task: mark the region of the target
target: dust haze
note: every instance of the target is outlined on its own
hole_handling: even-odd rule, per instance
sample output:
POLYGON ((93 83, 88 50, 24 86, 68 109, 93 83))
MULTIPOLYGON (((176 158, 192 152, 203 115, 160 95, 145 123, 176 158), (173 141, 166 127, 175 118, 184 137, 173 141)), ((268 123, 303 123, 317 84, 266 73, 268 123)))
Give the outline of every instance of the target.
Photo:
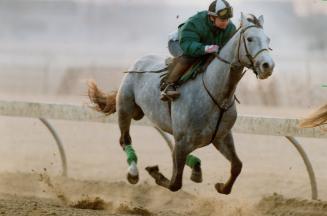
MULTIPOLYGON (((253 135, 235 134, 236 149, 245 166, 230 196, 216 194, 214 183, 227 180, 230 170, 230 163, 211 146, 198 150, 194 153, 202 160, 204 181, 201 185, 190 181, 190 170, 185 168, 183 191, 172 193, 157 186, 144 170, 146 166, 158 164, 164 175, 171 176, 171 157, 168 147, 153 128, 132 126, 131 133, 134 145, 139 157, 140 183, 136 186, 129 185, 126 180, 127 165, 125 156, 119 145, 119 130, 117 125, 81 122, 51 121, 63 141, 68 161, 68 178, 60 177, 61 171, 60 158, 54 141, 44 126, 36 119, 0 117, 0 134, 1 138, 0 153, 0 214, 5 215, 156 215, 164 216, 252 215, 327 215, 327 199, 326 140, 299 138, 310 158, 316 173, 320 201, 310 201, 311 193, 310 183, 303 162, 294 148, 285 138, 253 135), (86 200, 99 201, 104 210, 87 210, 72 207, 86 200), (45 169, 52 187, 40 178, 40 174, 44 176, 45 169), (58 190, 66 201, 58 197, 58 190)), ((149 53, 169 56, 167 49, 167 36, 191 15, 205 8, 210 2, 181 1, 177 4, 172 1, 119 1, 63 0, 59 1, 45 0, 0 0, 0 99, 45 102, 82 104, 88 101, 86 94, 86 80, 95 79, 106 91, 117 89, 126 70, 140 57, 149 53)), ((233 20, 237 26, 241 11, 265 16, 265 31, 271 39, 271 47, 276 66, 272 77, 264 81, 257 80, 251 70, 246 74, 237 91, 237 95, 241 102, 237 110, 242 114, 300 118, 316 107, 327 101, 327 88, 321 86, 327 84, 326 70, 327 66, 327 11, 320 1, 312 0, 308 5, 300 1, 276 1, 268 0, 234 1, 235 16, 233 20)))

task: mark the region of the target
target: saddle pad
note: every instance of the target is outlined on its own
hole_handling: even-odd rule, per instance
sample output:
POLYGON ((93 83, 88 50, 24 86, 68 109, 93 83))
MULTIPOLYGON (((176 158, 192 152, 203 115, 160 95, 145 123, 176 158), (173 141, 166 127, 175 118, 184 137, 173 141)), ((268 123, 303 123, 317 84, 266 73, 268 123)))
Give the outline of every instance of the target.
POLYGON ((197 75, 203 72, 209 64, 210 63, 206 61, 210 61, 211 63, 212 58, 209 57, 211 56, 202 56, 204 57, 200 57, 191 67, 179 80, 178 83, 180 85, 186 82, 191 79, 195 79, 197 75))

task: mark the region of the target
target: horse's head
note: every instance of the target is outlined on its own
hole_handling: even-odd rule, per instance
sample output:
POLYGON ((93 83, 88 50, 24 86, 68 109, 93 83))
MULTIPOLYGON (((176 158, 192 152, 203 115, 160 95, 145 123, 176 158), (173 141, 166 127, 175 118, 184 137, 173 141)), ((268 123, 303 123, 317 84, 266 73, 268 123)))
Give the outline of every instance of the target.
POLYGON ((238 58, 240 63, 245 66, 252 69, 259 79, 266 79, 272 74, 275 64, 270 54, 269 50, 270 50, 269 46, 270 40, 265 33, 263 29, 263 25, 264 21, 263 16, 257 18, 253 15, 247 15, 245 16, 242 12, 241 16, 240 33, 240 38, 238 50, 238 58))

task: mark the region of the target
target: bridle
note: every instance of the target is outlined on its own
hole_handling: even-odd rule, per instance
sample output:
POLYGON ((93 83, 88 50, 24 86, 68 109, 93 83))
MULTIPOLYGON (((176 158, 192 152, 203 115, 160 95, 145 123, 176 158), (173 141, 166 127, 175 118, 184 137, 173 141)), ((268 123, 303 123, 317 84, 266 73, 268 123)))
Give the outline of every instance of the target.
POLYGON ((262 26, 258 25, 250 25, 243 29, 242 30, 242 26, 239 27, 235 33, 235 34, 239 31, 241 30, 240 36, 239 37, 238 48, 237 52, 238 62, 240 65, 236 65, 220 57, 218 52, 215 54, 216 58, 223 62, 232 66, 244 66, 248 68, 253 70, 253 71, 258 77, 258 73, 255 66, 255 60, 258 55, 265 51, 273 50, 270 48, 264 48, 260 50, 252 56, 250 52, 249 51, 248 46, 246 42, 244 34, 248 29, 253 28, 261 28, 262 30, 262 26), (244 47, 245 48, 246 56, 248 59, 250 63, 250 65, 246 63, 242 62, 241 63, 240 52, 241 44, 241 40, 243 41, 244 47))
POLYGON ((239 42, 238 49, 238 61, 241 65, 245 65, 247 67, 252 69, 254 73, 258 76, 258 72, 257 71, 254 63, 257 56, 263 52, 266 51, 270 52, 269 51, 269 49, 265 48, 264 48, 260 50, 253 56, 251 54, 248 49, 248 48, 244 35, 245 31, 246 31, 251 28, 262 28, 261 26, 257 25, 251 25, 247 27, 246 28, 241 30, 239 42), (242 37, 243 43, 245 48, 246 56, 250 62, 250 66, 248 66, 245 64, 241 62, 240 57, 240 53, 241 39, 242 37))

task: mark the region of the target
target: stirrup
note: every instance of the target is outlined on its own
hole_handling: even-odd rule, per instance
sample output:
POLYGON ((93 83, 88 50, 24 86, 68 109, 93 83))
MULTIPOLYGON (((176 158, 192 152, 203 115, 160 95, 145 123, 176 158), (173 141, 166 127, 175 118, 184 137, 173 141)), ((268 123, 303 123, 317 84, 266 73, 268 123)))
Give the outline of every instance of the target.
POLYGON ((172 101, 179 97, 180 95, 180 93, 176 91, 175 85, 172 83, 168 83, 170 84, 166 84, 166 86, 163 91, 162 89, 160 96, 161 94, 160 99, 164 101, 168 101, 168 100, 172 101), (170 91, 174 91, 176 92, 172 94, 168 94, 169 88, 173 88, 174 89, 170 91))

